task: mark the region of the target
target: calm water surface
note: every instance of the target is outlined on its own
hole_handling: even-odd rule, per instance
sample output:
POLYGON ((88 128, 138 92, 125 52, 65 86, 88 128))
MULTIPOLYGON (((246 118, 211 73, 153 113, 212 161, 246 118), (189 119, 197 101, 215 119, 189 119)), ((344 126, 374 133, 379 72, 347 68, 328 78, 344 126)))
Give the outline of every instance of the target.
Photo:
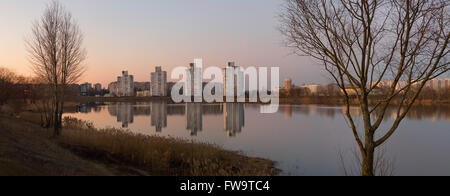
MULTIPOLYGON (((77 113, 67 113, 66 115, 93 122, 96 127, 101 128, 113 127, 126 128, 138 133, 153 135, 178 137, 191 140, 213 143, 233 151, 240 151, 250 156, 267 158, 277 162, 277 167, 283 170, 282 175, 344 175, 344 166, 349 170, 356 162, 353 156, 355 145, 353 135, 343 116, 344 107, 306 106, 281 106, 279 112, 275 114, 260 114, 258 105, 242 104, 221 104, 213 105, 191 104, 168 104, 164 102, 133 103, 90 104, 83 104, 77 113)), ((396 175, 450 175, 450 107, 419 107, 412 110, 399 129, 383 148, 384 153, 383 158, 389 161, 396 175)), ((390 114, 386 119, 381 130, 385 130, 393 121, 390 114)), ((359 109, 353 108, 351 112, 355 117, 359 117, 359 109)))

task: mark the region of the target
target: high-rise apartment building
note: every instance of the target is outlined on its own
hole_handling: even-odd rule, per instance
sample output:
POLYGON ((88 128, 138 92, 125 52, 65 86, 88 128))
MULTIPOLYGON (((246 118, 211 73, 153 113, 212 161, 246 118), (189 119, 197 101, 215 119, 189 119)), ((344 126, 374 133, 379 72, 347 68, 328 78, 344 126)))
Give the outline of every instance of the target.
POLYGON ((202 73, 202 67, 203 69, 202 60, 200 59, 195 59, 194 63, 191 63, 186 71, 187 76, 188 84, 186 89, 184 89, 186 95, 190 94, 188 95, 195 97, 196 100, 202 101, 203 90, 202 73))
POLYGON ((120 97, 127 96, 134 96, 134 79, 133 75, 129 75, 128 72, 129 71, 123 71, 122 74, 122 76, 119 76, 117 80, 117 93, 116 95, 120 97))
POLYGON ((244 96, 245 94, 245 88, 244 84, 245 82, 244 73, 239 66, 236 66, 234 62, 229 62, 224 69, 223 73, 224 77, 223 83, 224 91, 223 89, 224 95, 225 96, 244 96), (239 88, 244 88, 242 89, 237 89, 239 88))
POLYGON ((92 87, 92 84, 90 83, 86 83, 88 82, 85 83, 80 85, 80 91, 82 96, 88 96, 90 91, 91 91, 92 87))
POLYGON ((97 93, 98 92, 102 91, 102 85, 99 83, 98 83, 94 85, 94 89, 97 93))
POLYGON ((155 70, 155 72, 151 73, 151 95, 154 96, 161 97, 163 96, 167 96, 167 73, 166 71, 162 71, 162 68, 160 67, 156 67, 155 70))

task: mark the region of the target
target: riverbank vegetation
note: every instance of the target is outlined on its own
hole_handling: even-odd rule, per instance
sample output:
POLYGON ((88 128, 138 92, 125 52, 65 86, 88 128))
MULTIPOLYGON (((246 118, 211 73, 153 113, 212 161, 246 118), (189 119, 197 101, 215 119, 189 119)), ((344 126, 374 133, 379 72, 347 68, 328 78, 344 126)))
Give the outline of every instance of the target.
POLYGON ((138 168, 151 175, 216 176, 240 176, 255 175, 259 176, 276 175, 278 172, 272 161, 256 158, 250 158, 237 153, 228 151, 214 145, 203 143, 198 143, 175 138, 166 138, 155 136, 142 135, 121 129, 97 129, 93 127, 91 123, 72 118, 64 118, 64 125, 65 130, 59 141, 62 145, 80 156, 97 160, 99 159, 105 162, 111 162, 114 164, 124 164, 138 168))
POLYGON ((72 118, 64 118, 63 123, 63 128, 60 136, 54 137, 51 129, 42 128, 39 123, 40 114, 28 111, 23 111, 19 113, 8 113, 5 106, 0 116, 0 132, 2 142, 0 146, 0 175, 97 175, 170 176, 273 176, 279 173, 273 161, 259 158, 250 158, 238 152, 227 151, 218 146, 210 144, 193 142, 175 138, 168 138, 136 134, 124 129, 96 129, 91 123, 72 118))

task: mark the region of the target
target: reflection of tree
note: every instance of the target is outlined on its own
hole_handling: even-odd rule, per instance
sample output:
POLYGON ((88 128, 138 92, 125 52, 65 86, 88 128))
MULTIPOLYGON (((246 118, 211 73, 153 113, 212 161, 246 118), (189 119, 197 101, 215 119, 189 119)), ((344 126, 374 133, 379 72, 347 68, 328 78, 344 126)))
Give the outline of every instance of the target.
POLYGON ((228 137, 235 137, 237 134, 242 132, 242 127, 244 127, 245 123, 245 116, 244 105, 239 103, 226 103, 225 102, 223 112, 224 110, 224 128, 227 133, 228 137))
POLYGON ((202 117, 203 113, 202 104, 196 103, 186 103, 185 109, 186 113, 186 129, 190 132, 191 136, 196 136, 199 131, 201 132, 202 130, 202 117))
MULTIPOLYGON (((406 116, 407 119, 420 120, 433 120, 431 121, 444 120, 449 121, 450 119, 450 106, 446 106, 443 105, 439 106, 415 106, 411 108, 409 112, 406 116)), ((396 117, 398 110, 398 108, 388 108, 384 117, 385 120, 390 119, 392 119, 396 117)), ((376 111, 373 115, 376 117, 379 115, 376 111)))
MULTIPOLYGON (((339 160, 345 176, 359 176, 362 174, 360 169, 362 164, 361 156, 358 151, 358 147, 354 146, 350 151, 339 151, 338 154, 339 160)), ((374 175, 381 176, 394 176, 396 168, 396 161, 395 157, 389 156, 385 147, 377 150, 374 162, 374 175)))
POLYGON ((167 102, 155 101, 150 104, 152 105, 151 112, 151 125, 155 127, 156 131, 157 132, 161 132, 163 127, 164 128, 167 127, 167 102))
MULTIPOLYGON (((441 105, 439 106, 416 106, 412 107, 406 117, 407 119, 418 120, 433 120, 431 121, 443 120, 450 121, 450 106, 441 105)), ((327 116, 333 118, 337 114, 343 114, 345 115, 347 111, 347 107, 336 107, 314 106, 315 105, 307 106, 296 106, 289 105, 280 108, 280 112, 284 112, 284 113, 288 118, 293 114, 314 115, 327 116)), ((387 109, 384 116, 384 120, 388 120, 393 119, 397 116, 398 108, 391 107, 387 109)), ((356 107, 350 107, 349 112, 352 116, 357 117, 362 115, 361 110, 356 107)), ((378 118, 378 113, 376 111, 371 115, 375 118, 378 118)))

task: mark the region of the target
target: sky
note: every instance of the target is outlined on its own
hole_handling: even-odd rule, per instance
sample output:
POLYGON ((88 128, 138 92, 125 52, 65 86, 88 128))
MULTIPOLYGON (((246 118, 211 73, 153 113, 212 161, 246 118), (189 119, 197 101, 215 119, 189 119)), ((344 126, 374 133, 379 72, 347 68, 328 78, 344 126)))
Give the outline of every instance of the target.
MULTIPOLYGON (((224 67, 226 63, 232 61, 243 67, 253 66, 274 67, 280 67, 280 80, 287 78, 292 78, 295 84, 327 83, 331 81, 319 65, 307 57, 300 57, 293 54, 291 50, 283 46, 283 38, 278 29, 279 24, 278 18, 283 0, 139 0, 59 0, 69 10, 78 22, 85 38, 84 45, 88 53, 88 58, 84 63, 88 69, 79 82, 101 83, 105 85, 116 80, 122 70, 127 70, 135 77, 135 81, 150 81, 150 74, 156 66, 162 66, 164 70, 169 72, 177 66, 186 66, 196 58, 202 58, 204 66, 215 66, 224 67)), ((26 76, 32 75, 25 45, 25 40, 30 38, 32 23, 41 17, 49 0, 0 0, 0 66, 6 67, 26 76)))

